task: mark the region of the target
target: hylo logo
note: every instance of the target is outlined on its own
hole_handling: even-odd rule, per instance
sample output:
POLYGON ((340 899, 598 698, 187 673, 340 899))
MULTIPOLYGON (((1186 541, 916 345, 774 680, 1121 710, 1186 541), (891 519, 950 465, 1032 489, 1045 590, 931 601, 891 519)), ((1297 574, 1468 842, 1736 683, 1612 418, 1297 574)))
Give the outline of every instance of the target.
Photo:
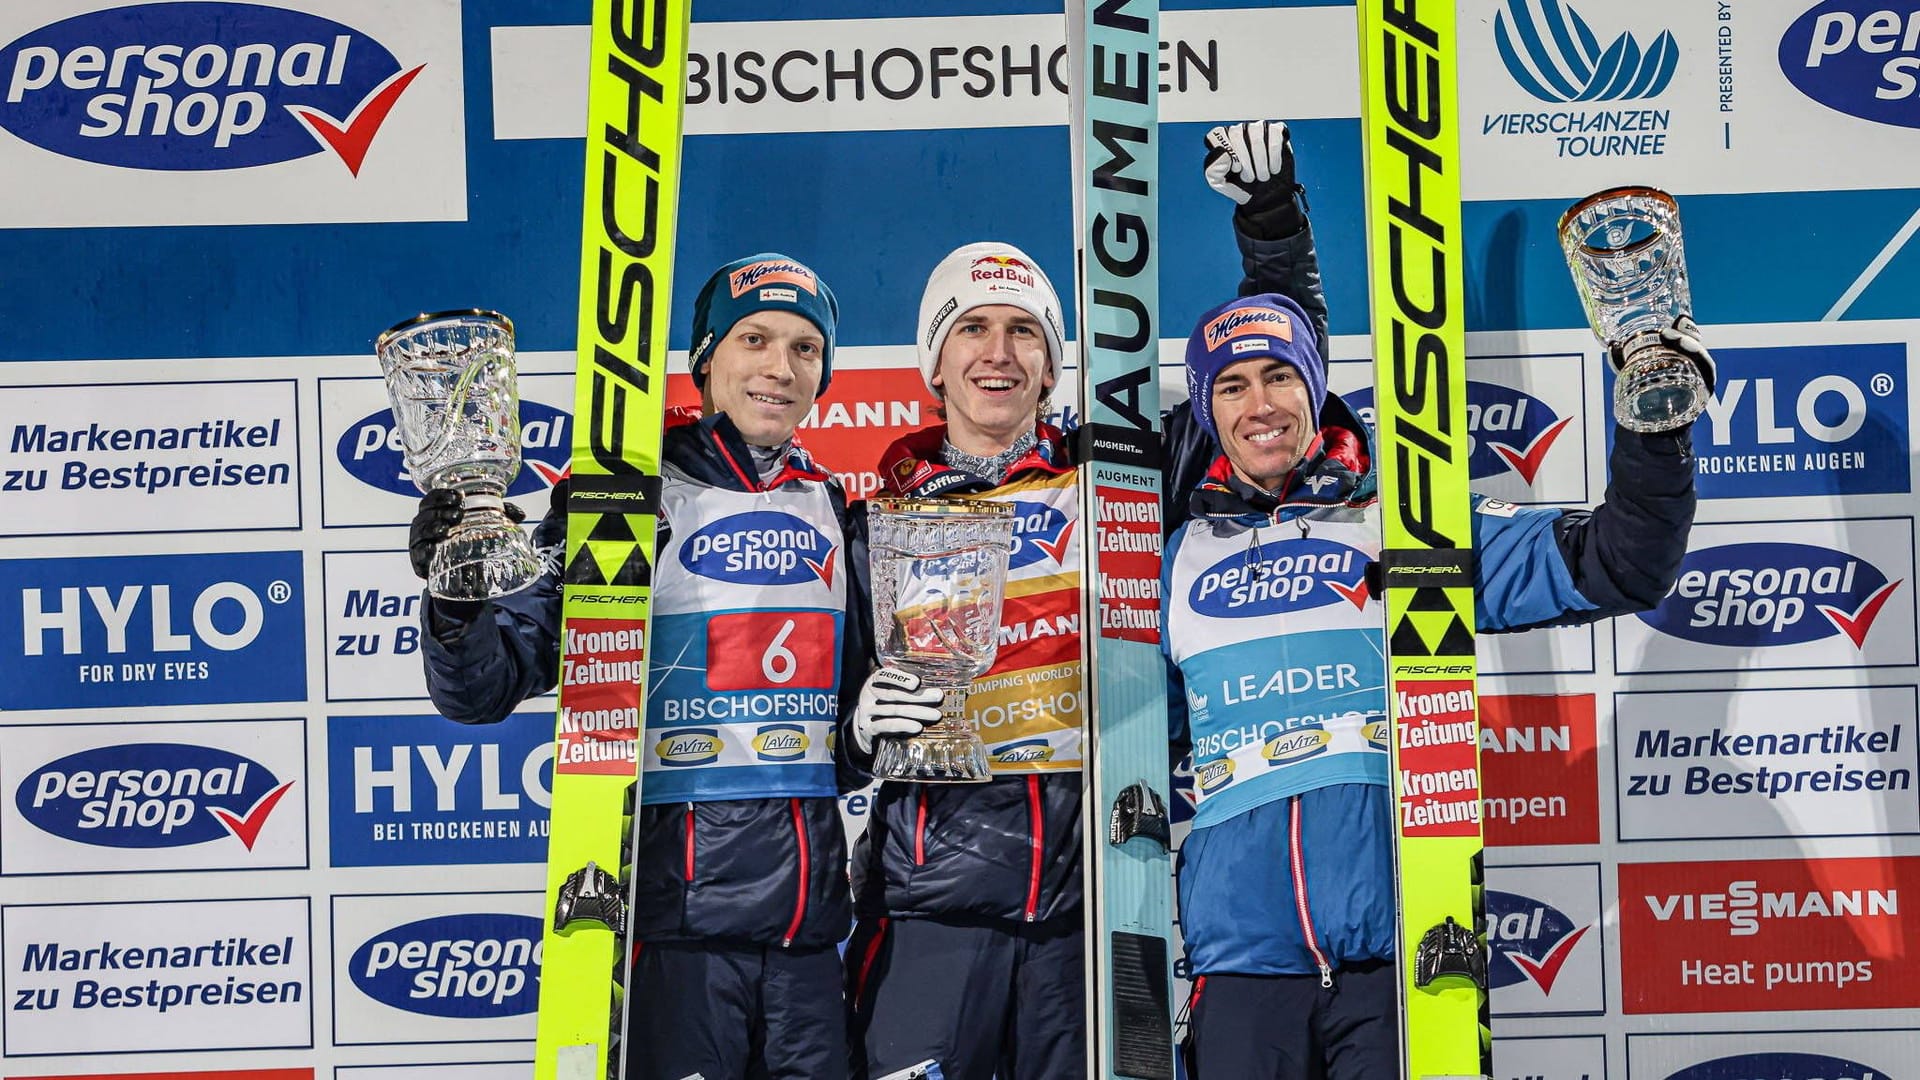
MULTIPOLYGON (((349 474, 370 486, 399 495, 416 497, 420 494, 405 466, 403 442, 390 408, 365 417, 345 430, 336 444, 336 459, 349 474)), ((520 426, 523 468, 508 489, 508 496, 524 495, 552 486, 566 471, 571 456, 570 414, 547 405, 523 399, 520 403, 520 426)))
MULTIPOLYGON (((96 585, 84 589, 87 601, 105 632, 107 655, 128 654, 130 633, 144 601, 148 638, 136 646, 141 652, 192 652, 197 644, 228 653, 244 649, 258 637, 265 624, 265 608, 259 594, 249 585, 235 581, 216 581, 200 589, 190 601, 190 632, 184 632, 175 625, 173 586, 130 584, 113 591, 96 585)), ((21 593, 24 654, 28 657, 45 655, 49 634, 54 634, 61 654, 72 655, 86 652, 81 587, 62 587, 53 601, 39 588, 24 588, 21 593)), ((292 599, 292 586, 279 580, 268 585, 268 600, 282 606, 292 599)))
POLYGON ((353 983, 370 998, 397 1009, 435 1017, 496 1019, 532 1013, 537 1004, 542 932, 541 921, 531 916, 495 913, 470 913, 420 920, 391 929, 361 944, 348 965, 353 983))
POLYGON ((1490 956, 1488 986, 1495 989, 1528 981, 1537 985, 1543 994, 1550 994, 1561 969, 1592 924, 1576 926, 1568 916, 1546 903, 1522 895, 1490 890, 1485 895, 1490 956))
POLYGON ((1631 33, 1623 32, 1603 48, 1580 14, 1560 0, 1507 0, 1505 9, 1495 13, 1494 29, 1496 46, 1509 73, 1520 86, 1538 100, 1556 104, 1651 99, 1665 90, 1673 77, 1679 52, 1670 31, 1662 30, 1645 52, 1631 33))
POLYGON ((1920 109, 1915 108, 1915 98, 1920 95, 1920 13, 1909 5, 1902 11, 1879 0, 1828 0, 1809 9, 1789 26, 1779 44, 1778 60, 1785 76, 1807 97, 1837 111, 1873 122, 1908 127, 1920 127, 1920 109))
POLYGON ((1659 607, 1638 616, 1652 628, 1675 637, 1704 644, 1738 647, 1792 645, 1843 635, 1860 650, 1875 621, 1903 580, 1889 580, 1877 567, 1853 555, 1807 544, 1759 542, 1724 545, 1688 552, 1676 582, 1659 607))
POLYGON ((816 528, 798 516, 778 511, 753 511, 725 517, 691 534, 678 555, 683 566, 695 575, 736 584, 771 586, 803 584, 814 579, 831 586, 837 547, 816 528))
POLYGON ((28 822, 50 834, 88 845, 135 849, 180 847, 210 842, 231 835, 251 851, 263 825, 294 782, 282 782, 262 764, 229 751, 194 745, 161 743, 109 746, 80 751, 42 766, 27 776, 15 793, 16 807, 28 822))
POLYGON ((290 161, 331 149, 356 176, 374 137, 422 65, 406 69, 381 43, 353 28, 320 16, 258 4, 194 1, 126 6, 83 14, 40 27, 0 48, 0 75, 7 79, 0 126, 29 143, 66 157, 119 167, 172 171, 239 169, 290 161))

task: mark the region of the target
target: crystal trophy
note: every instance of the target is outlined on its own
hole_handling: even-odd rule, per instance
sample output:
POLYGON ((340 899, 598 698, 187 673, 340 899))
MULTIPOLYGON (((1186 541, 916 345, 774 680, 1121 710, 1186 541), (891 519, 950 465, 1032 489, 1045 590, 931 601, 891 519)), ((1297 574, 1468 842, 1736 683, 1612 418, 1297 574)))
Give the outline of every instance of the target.
POLYGON ((982 782, 990 779, 987 749, 968 719, 966 707, 970 683, 990 668, 995 656, 1015 518, 1012 504, 970 499, 880 498, 870 501, 870 554, 877 655, 883 665, 908 670, 942 692, 941 719, 914 736, 882 736, 877 742, 872 772, 878 778, 933 782, 982 782))
POLYGON ((427 588, 432 596, 453 600, 482 600, 523 589, 538 577, 543 567, 526 534, 504 514, 506 490, 522 467, 513 326, 505 316, 491 311, 468 310, 419 315, 382 332, 375 344, 409 473, 420 491, 453 490, 462 496, 463 517, 433 552, 427 588))
POLYGON ((1675 318, 1692 313, 1677 204, 1670 194, 1648 187, 1621 187, 1592 194, 1567 210, 1559 220, 1558 237, 1591 328, 1609 349, 1617 367, 1613 407, 1616 420, 1630 430, 1645 433, 1673 430, 1692 422, 1705 408, 1710 393, 1692 358, 1661 340, 1660 331, 1673 325, 1675 318))

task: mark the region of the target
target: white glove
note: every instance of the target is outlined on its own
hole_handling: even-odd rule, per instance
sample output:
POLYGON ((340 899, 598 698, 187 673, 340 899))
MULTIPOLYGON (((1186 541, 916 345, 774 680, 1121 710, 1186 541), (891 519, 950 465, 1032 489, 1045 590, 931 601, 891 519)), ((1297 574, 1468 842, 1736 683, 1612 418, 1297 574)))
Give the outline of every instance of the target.
MULTIPOLYGON (((1692 318, 1686 315, 1680 315, 1671 326, 1660 330, 1659 334, 1663 344, 1684 354, 1694 362, 1710 394, 1717 386, 1717 364, 1704 344, 1699 327, 1692 318)), ((1611 352, 1616 372, 1623 364, 1625 359, 1617 346, 1611 352)))
POLYGON ((920 733, 924 726, 939 720, 941 713, 939 706, 943 693, 938 687, 922 688, 919 676, 902 669, 883 667, 874 672, 863 685, 851 724, 854 741, 861 754, 872 754, 874 739, 879 736, 912 736, 920 733))
POLYGON ((1208 151, 1205 161, 1205 175, 1209 185, 1241 206, 1257 211, 1291 199, 1297 189, 1287 126, 1280 120, 1261 120, 1213 127, 1206 135, 1208 151))

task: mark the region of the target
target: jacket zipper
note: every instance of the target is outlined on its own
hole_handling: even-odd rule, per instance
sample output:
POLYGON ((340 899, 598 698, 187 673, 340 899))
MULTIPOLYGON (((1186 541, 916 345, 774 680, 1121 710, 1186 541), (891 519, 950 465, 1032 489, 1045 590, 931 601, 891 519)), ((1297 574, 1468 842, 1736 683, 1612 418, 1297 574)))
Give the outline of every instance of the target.
POLYGON ((1038 775, 1031 774, 1027 777, 1028 787, 1028 799, 1031 822, 1031 859, 1029 887, 1024 920, 1030 923, 1036 921, 1041 882, 1044 839, 1044 822, 1038 775))
POLYGON ((800 799, 792 797, 790 804, 795 830, 798 853, 799 876, 796 904, 793 918, 782 941, 782 947, 789 947, 800 930, 805 915, 810 869, 810 856, 800 799))
POLYGON ((916 867, 925 864, 925 848, 924 844, 927 812, 925 787, 920 787, 917 791, 917 803, 916 824, 914 846, 914 859, 916 867))
POLYGON ((1333 985, 1331 968, 1317 940, 1310 915, 1301 841, 1301 804, 1299 796, 1293 796, 1289 840, 1289 854, 1294 890, 1295 905, 1307 947, 1314 959, 1320 975, 1320 986, 1330 989, 1333 985))
POLYGON ((685 880, 690 883, 695 879, 695 804, 689 801, 686 805, 684 873, 685 880))

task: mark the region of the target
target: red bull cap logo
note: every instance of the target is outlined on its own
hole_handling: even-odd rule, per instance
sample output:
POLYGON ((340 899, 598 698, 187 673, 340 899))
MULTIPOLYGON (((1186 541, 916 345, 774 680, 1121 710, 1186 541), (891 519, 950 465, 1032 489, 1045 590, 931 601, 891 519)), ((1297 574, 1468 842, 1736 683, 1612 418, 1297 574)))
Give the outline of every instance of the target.
POLYGON ((989 255, 974 259, 970 268, 970 280, 977 282, 1008 281, 1029 287, 1036 287, 1038 271, 1025 260, 1015 256, 989 255))

